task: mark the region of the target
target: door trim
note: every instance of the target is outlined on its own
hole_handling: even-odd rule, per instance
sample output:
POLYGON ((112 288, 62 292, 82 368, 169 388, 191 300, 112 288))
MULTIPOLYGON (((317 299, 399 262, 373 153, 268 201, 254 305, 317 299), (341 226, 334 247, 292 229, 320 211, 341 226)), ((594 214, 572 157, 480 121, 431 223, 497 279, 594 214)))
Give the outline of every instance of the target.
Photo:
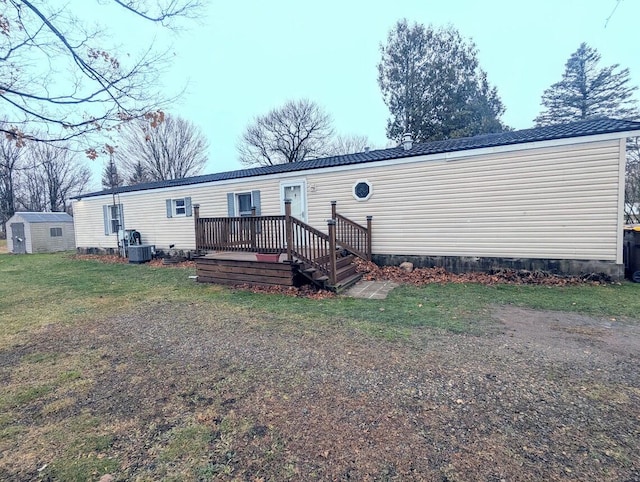
POLYGON ((307 223, 308 216, 307 195, 307 182, 305 178, 301 179, 296 179, 284 181, 280 181, 280 198, 281 214, 285 214, 285 209, 284 205, 285 197, 285 188, 293 186, 300 186, 301 190, 303 212, 302 221, 307 223))

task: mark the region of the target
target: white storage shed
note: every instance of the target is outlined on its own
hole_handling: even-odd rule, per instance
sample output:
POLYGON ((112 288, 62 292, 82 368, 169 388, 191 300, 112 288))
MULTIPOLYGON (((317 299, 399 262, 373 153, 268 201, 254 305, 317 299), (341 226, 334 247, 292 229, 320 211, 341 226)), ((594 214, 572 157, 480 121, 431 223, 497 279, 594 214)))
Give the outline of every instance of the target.
POLYGON ((75 249, 74 220, 69 214, 58 212, 17 212, 7 221, 7 243, 8 251, 15 254, 52 252, 70 250, 75 249))

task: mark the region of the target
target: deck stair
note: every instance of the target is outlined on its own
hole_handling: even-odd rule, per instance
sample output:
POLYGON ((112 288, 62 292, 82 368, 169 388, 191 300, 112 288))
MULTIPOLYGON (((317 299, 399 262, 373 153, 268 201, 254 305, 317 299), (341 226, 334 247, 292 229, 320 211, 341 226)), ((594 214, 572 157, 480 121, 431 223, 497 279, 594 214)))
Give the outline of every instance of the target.
POLYGON ((335 283, 331 283, 329 275, 324 273, 324 271, 298 260, 298 269, 301 275, 320 288, 336 292, 341 292, 353 285, 362 278, 362 273, 357 272, 356 264, 354 263, 355 257, 353 254, 342 255, 338 254, 339 257, 336 260, 336 268, 335 283))
MULTIPOLYGON (((322 289, 338 292, 345 290, 361 279, 362 274, 357 272, 355 256, 371 260, 371 217, 367 217, 367 227, 362 226, 337 213, 335 202, 332 203, 332 219, 327 221, 327 233, 320 231, 291 215, 291 202, 285 199, 285 214, 277 216, 258 216, 254 215, 247 217, 199 218, 199 206, 193 206, 196 230, 196 246, 198 250, 218 252, 234 252, 247 254, 256 253, 256 258, 266 255, 285 258, 293 276, 287 276, 287 284, 295 283, 295 277, 304 278, 322 289)), ((266 275, 263 268, 245 260, 245 265, 233 267, 222 267, 223 261, 212 261, 202 262, 203 280, 233 282, 235 276, 241 277, 244 282, 256 284, 273 284, 275 278, 266 275), (235 270, 233 276, 221 273, 235 270)), ((275 265, 283 261, 276 261, 273 269, 277 271, 275 265)))

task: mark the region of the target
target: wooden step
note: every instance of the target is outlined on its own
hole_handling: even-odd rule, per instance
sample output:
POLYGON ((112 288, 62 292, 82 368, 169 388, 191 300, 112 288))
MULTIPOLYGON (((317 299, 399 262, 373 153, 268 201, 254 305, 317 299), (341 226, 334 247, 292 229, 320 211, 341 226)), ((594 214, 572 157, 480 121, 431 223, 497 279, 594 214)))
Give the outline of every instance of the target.
POLYGON ((334 286, 328 288, 337 293, 340 293, 346 290, 358 282, 362 278, 363 274, 361 273, 356 273, 351 276, 343 280, 334 286))
POLYGON ((355 264, 350 264, 338 269, 336 273, 336 279, 338 283, 356 273, 356 268, 355 264))
POLYGON ((354 260, 354 256, 350 255, 336 259, 336 265, 338 269, 351 264, 354 260))

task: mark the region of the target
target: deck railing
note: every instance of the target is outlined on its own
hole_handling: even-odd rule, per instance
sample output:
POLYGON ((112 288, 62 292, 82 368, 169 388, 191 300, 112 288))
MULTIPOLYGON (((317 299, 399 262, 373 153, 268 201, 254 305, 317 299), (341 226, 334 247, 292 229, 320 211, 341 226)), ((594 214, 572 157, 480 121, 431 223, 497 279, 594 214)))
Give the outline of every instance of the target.
POLYGON ((285 222, 285 216, 261 216, 214 218, 201 218, 197 216, 196 221, 196 249, 201 250, 234 251, 244 251, 260 253, 280 253, 285 252, 286 231, 285 222))
POLYGON ((241 217, 203 218, 199 217, 199 206, 194 206, 194 212, 197 250, 238 251, 279 254, 286 253, 288 261, 292 262, 296 259, 315 269, 333 285, 336 284, 338 247, 342 247, 367 260, 371 260, 371 216, 367 216, 367 227, 361 226, 336 212, 336 201, 332 202, 332 219, 328 220, 328 234, 323 233, 291 215, 291 200, 285 200, 285 215, 275 216, 254 216, 241 217))
POLYGON ((367 216, 367 226, 365 227, 336 212, 336 201, 332 201, 331 205, 332 209, 332 217, 335 221, 336 238, 338 244, 362 258, 367 260, 371 260, 372 249, 371 248, 371 238, 372 216, 367 216))
POLYGON ((299 259, 319 271, 321 274, 326 276, 331 284, 335 284, 336 262, 337 255, 335 247, 335 237, 333 243, 330 236, 291 216, 290 221, 292 242, 287 245, 291 247, 290 256, 299 259))
POLYGON ((199 213, 199 206, 194 206, 194 213, 196 233, 196 250, 239 251, 262 253, 287 253, 287 259, 291 262, 297 259, 314 268, 333 285, 336 279, 336 255, 335 230, 333 230, 333 242, 328 235, 316 229, 291 215, 291 202, 285 200, 285 215, 275 216, 257 216, 214 218, 200 218, 199 213))

